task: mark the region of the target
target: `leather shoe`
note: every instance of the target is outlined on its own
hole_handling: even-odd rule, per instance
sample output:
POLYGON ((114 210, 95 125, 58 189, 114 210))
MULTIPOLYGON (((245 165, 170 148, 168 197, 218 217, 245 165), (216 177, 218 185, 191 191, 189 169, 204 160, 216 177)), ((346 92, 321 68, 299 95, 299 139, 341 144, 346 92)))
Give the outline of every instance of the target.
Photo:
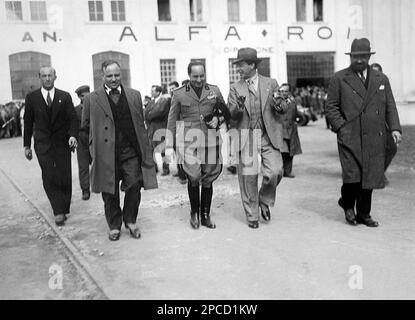
POLYGON ((348 224, 355 226, 357 225, 356 217, 355 213, 354 208, 351 208, 347 209, 343 207, 343 200, 341 197, 338 201, 339 206, 342 207, 345 213, 345 218, 348 224))
POLYGON ((190 221, 191 226, 195 229, 198 229, 200 225, 199 217, 199 213, 197 212, 191 212, 190 215, 191 216, 190 221))
POLYGON ((355 216, 354 209, 344 209, 345 214, 345 218, 347 222, 351 225, 357 225, 356 217, 355 216))
POLYGON ((138 239, 142 236, 141 235, 139 228, 134 224, 127 224, 126 227, 129 231, 132 238, 138 239))
POLYGON ((362 218, 364 217, 357 216, 356 219, 357 223, 367 225, 365 226, 372 227, 378 227, 379 225, 379 223, 371 218, 370 216, 368 217, 362 218))
POLYGON ((258 221, 249 221, 248 224, 249 227, 255 229, 256 229, 260 226, 259 225, 258 221))
POLYGON ((67 217, 63 214, 59 214, 55 216, 55 224, 58 226, 63 226, 65 222, 66 218, 67 217))
POLYGON ((264 211, 261 207, 261 215, 264 220, 268 222, 271 218, 270 211, 268 208, 264 211))
POLYGON ((90 191, 88 190, 83 190, 82 193, 82 200, 89 200, 90 198, 90 191))
POLYGON ((235 166, 229 166, 228 168, 227 166, 227 172, 228 170, 231 174, 235 175, 237 172, 237 170, 235 166))
POLYGON ((116 241, 120 239, 120 230, 114 229, 115 230, 110 230, 109 235, 109 240, 114 241, 116 241))

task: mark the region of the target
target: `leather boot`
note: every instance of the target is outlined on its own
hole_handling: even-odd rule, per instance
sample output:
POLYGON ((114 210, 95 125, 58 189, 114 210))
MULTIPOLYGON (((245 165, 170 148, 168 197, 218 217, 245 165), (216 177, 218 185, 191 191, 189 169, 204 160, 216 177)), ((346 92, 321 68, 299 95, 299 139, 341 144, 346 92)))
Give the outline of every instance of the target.
POLYGON ((191 186, 190 180, 188 183, 188 193, 191 207, 190 216, 190 222, 191 226, 195 229, 198 229, 200 225, 199 210, 200 205, 199 190, 199 185, 195 186, 191 186))
POLYGON ((202 186, 201 193, 201 224, 206 227, 212 229, 216 228, 216 227, 215 223, 211 220, 210 216, 210 212, 212 196, 213 191, 212 187, 210 188, 203 188, 202 186))

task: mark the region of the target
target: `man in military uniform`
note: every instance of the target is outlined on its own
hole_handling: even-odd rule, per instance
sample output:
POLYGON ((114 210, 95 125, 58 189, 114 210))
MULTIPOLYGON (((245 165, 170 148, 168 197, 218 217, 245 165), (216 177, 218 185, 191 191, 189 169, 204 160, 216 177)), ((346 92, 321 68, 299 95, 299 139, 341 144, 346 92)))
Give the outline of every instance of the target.
MULTIPOLYGON (((82 200, 89 200, 90 196, 89 166, 90 162, 89 145, 89 138, 88 140, 89 133, 82 130, 80 130, 79 133, 77 152, 78 170, 80 186, 82 191, 82 200)), ((76 89, 75 92, 80 100, 80 104, 75 107, 76 114, 78 119, 79 127, 81 127, 82 114, 84 97, 90 93, 90 89, 88 85, 83 85, 76 89)))
POLYGON ((169 114, 167 138, 173 141, 173 146, 176 151, 179 163, 188 177, 188 192, 191 208, 191 216, 190 223, 193 228, 198 229, 200 224, 209 228, 216 228, 215 224, 210 218, 210 211, 213 189, 212 184, 218 177, 222 169, 220 150, 221 141, 218 129, 220 124, 225 118, 214 111, 217 104, 226 104, 218 87, 205 82, 205 65, 200 60, 188 64, 189 83, 174 91, 169 114))

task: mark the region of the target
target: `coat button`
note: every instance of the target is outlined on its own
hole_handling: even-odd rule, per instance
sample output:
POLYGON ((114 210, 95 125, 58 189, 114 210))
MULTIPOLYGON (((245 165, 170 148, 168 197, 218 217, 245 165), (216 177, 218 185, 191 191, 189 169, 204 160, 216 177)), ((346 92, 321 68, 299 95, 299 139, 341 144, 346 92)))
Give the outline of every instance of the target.
POLYGON ((103 140, 106 142, 108 142, 108 139, 103 140))
POLYGON ((105 127, 105 130, 108 130, 108 127, 105 127))
POLYGON ((383 132, 379 132, 379 136, 383 136, 383 132))

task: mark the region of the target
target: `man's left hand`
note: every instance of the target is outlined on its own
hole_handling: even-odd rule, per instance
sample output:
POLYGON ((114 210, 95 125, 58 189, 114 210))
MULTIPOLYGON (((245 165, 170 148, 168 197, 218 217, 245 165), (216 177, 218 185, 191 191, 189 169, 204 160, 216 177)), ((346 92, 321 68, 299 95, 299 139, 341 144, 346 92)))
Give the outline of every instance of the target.
POLYGON ((402 140, 402 136, 400 132, 395 130, 396 131, 392 131, 392 136, 396 145, 398 146, 402 140))
POLYGON ((211 129, 216 129, 218 125, 219 122, 218 117, 214 116, 216 117, 213 117, 211 121, 206 123, 208 127, 213 128, 211 129))
POLYGON ((70 150, 71 149, 74 153, 74 151, 77 147, 78 143, 77 144, 77 139, 74 137, 70 137, 68 142, 70 150))

